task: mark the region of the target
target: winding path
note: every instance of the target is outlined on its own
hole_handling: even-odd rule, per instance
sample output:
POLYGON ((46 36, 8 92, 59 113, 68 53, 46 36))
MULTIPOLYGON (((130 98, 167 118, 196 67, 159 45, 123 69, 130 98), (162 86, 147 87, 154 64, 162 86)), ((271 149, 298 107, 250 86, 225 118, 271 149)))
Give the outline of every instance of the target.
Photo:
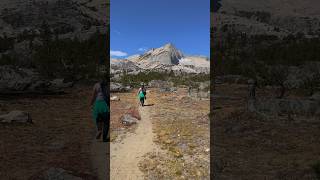
POLYGON ((156 147, 153 141, 154 135, 152 129, 152 123, 149 117, 149 111, 152 106, 146 106, 142 107, 139 107, 139 111, 142 119, 138 122, 138 126, 135 133, 128 133, 126 137, 123 141, 115 143, 111 143, 110 154, 111 158, 110 163, 110 179, 115 180, 136 180, 143 179, 143 173, 139 169, 138 164, 144 154, 154 151, 156 147))

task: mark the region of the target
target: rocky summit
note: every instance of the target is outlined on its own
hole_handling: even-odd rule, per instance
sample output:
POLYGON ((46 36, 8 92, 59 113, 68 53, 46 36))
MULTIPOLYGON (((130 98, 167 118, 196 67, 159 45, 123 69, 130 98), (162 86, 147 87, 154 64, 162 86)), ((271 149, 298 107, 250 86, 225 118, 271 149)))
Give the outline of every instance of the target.
POLYGON ((163 72, 168 72, 168 73, 172 72, 176 74, 181 74, 185 73, 190 74, 195 74, 204 73, 208 74, 210 70, 210 62, 208 58, 203 56, 186 56, 171 43, 169 43, 159 48, 153 48, 147 51, 143 54, 130 56, 126 59, 111 59, 111 63, 110 70, 111 74, 120 74, 124 72, 131 74, 136 74, 140 72, 150 71, 163 72))
POLYGON ((179 58, 180 60, 183 56, 183 55, 180 51, 175 48, 173 44, 169 43, 162 47, 154 49, 155 48, 153 48, 142 55, 129 58, 131 59, 131 61, 143 63, 155 62, 159 62, 162 64, 175 64, 175 65, 179 64, 179 58))

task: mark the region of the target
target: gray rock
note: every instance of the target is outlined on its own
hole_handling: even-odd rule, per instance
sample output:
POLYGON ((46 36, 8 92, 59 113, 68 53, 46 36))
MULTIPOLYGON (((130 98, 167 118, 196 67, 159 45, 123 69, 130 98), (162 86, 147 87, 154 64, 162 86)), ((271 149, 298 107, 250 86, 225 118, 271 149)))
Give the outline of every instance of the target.
POLYGON ((171 82, 159 80, 153 80, 149 82, 148 85, 150 87, 156 88, 167 87, 173 86, 173 84, 171 82))
POLYGON ((0 115, 0 122, 5 123, 10 123, 14 122, 23 123, 28 123, 32 122, 32 120, 29 114, 29 113, 21 111, 11 111, 10 113, 2 115, 0 115))
POLYGON ((55 79, 51 81, 50 80, 51 86, 52 88, 56 88, 59 89, 71 87, 73 84, 73 82, 65 82, 65 80, 63 79, 55 79))
POLYGON ((206 81, 208 82, 201 82, 199 85, 199 89, 201 90, 210 89, 210 81, 206 81))
POLYGON ((112 101, 120 101, 120 98, 117 96, 113 96, 109 99, 112 101))
POLYGON ((288 114, 307 115, 311 116, 316 115, 318 111, 319 113, 320 107, 320 103, 316 101, 308 99, 261 99, 263 100, 256 101, 255 108, 256 110, 260 112, 264 112, 274 114, 280 114, 278 113, 288 114))
POLYGON ((171 87, 170 90, 170 92, 177 92, 177 88, 175 87, 171 87))
POLYGON ((17 68, 10 66, 1 66, 0 69, 0 91, 21 91, 25 90, 31 85, 33 81, 39 78, 38 75, 31 70, 19 68, 17 68))
POLYGON ((121 117, 121 122, 126 125, 130 125, 135 124, 137 123, 138 119, 135 118, 128 114, 126 114, 121 117))
POLYGON ((116 92, 120 91, 123 86, 121 86, 123 85, 119 83, 115 83, 111 82, 110 85, 110 91, 112 92, 116 92))
POLYGON ((43 79, 32 69, 16 68, 12 66, 1 66, 0 69, 0 93, 8 94, 21 93, 50 93, 61 92, 63 88, 69 87, 73 85, 73 83, 71 82, 65 83, 63 79, 56 79, 51 81, 46 79, 43 79))
POLYGON ((312 100, 316 100, 314 101, 320 102, 320 92, 314 94, 309 98, 312 100))
POLYGON ((110 92, 126 92, 131 90, 133 89, 129 86, 124 86, 123 84, 119 83, 111 82, 110 85, 110 92))
POLYGON ((193 98, 202 99, 206 99, 210 98, 210 91, 199 89, 201 88, 191 88, 191 86, 188 90, 188 96, 193 98))

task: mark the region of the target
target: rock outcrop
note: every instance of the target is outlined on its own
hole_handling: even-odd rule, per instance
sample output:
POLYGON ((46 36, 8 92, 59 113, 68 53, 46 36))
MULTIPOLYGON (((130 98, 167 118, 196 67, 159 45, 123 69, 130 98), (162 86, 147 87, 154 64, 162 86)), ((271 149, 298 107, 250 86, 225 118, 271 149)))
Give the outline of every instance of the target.
POLYGON ((259 112, 264 112, 264 113, 277 115, 278 114, 301 115, 308 116, 314 116, 319 117, 320 113, 320 101, 318 100, 304 99, 262 99, 255 102, 254 103, 254 109, 259 112))
POLYGON ((64 88, 70 87, 74 84, 71 82, 64 82, 64 79, 55 79, 51 80, 47 79, 43 79, 38 73, 31 69, 20 68, 16 68, 12 66, 0 66, 0 94, 14 94, 37 93, 37 94, 41 93, 45 94, 58 93, 62 93, 64 88))
POLYGON ((168 64, 172 65, 173 64, 177 65, 179 62, 179 61, 183 56, 183 55, 180 51, 175 48, 173 44, 169 43, 162 47, 154 49, 154 48, 148 51, 142 55, 138 56, 135 57, 137 58, 131 58, 131 61, 135 62, 144 63, 154 62, 158 62, 162 64, 168 64))
POLYGON ((112 82, 110 84, 110 92, 126 92, 131 90, 132 88, 133 87, 127 86, 122 85, 124 84, 112 82))
POLYGON ((30 114, 26 112, 21 111, 17 111, 17 110, 15 111, 11 111, 10 113, 2 115, 0 115, 0 122, 3 123, 10 123, 14 122, 21 123, 31 123, 32 121, 30 114))
POLYGON ((264 1, 248 0, 239 1, 235 0, 221 0, 222 7, 216 12, 211 14, 212 18, 211 17, 212 24, 215 30, 215 33, 214 37, 222 38, 226 34, 233 31, 245 33, 247 35, 269 35, 281 37, 291 34, 295 34, 302 31, 305 34, 316 34, 320 26, 320 14, 317 8, 320 6, 320 2, 316 0, 310 0, 306 1, 302 0, 297 0, 289 2, 281 0, 277 1, 267 0, 264 1))
POLYGON ((147 72, 151 71, 165 73, 174 73, 175 75, 192 74, 197 74, 201 73, 210 74, 210 62, 207 57, 199 56, 186 56, 180 51, 175 48, 173 44, 169 43, 160 48, 152 49, 141 55, 135 55, 131 56, 126 59, 111 59, 111 63, 110 70, 111 74, 120 75, 124 73, 129 74, 137 74, 140 72, 147 72))

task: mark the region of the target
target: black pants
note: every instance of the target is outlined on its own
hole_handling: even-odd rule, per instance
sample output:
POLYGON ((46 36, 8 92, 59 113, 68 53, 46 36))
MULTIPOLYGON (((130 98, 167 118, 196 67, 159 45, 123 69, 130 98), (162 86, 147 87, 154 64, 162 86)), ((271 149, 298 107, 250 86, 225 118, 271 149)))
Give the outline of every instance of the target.
POLYGON ((108 138, 107 138, 109 130, 110 117, 110 113, 106 113, 102 114, 99 114, 97 119, 97 123, 101 122, 102 120, 103 124, 102 130, 103 132, 103 141, 106 142, 108 138))
POLYGON ((144 104, 144 98, 140 98, 141 105, 143 106, 144 104))

